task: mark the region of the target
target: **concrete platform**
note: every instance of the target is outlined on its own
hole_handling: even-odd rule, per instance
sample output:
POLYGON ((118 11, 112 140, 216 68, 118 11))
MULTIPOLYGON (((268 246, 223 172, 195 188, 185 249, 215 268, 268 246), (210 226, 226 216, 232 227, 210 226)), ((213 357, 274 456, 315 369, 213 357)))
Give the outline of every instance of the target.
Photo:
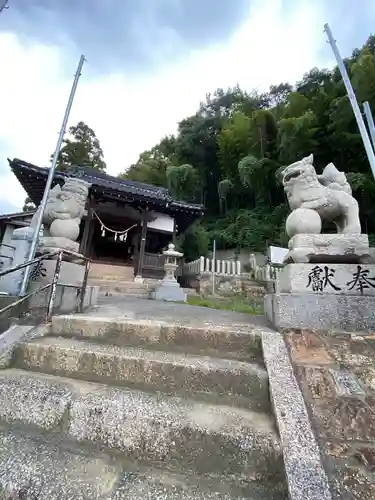
POLYGON ((228 327, 233 330, 238 327, 245 326, 249 328, 252 326, 267 327, 267 322, 264 316, 258 315, 252 315, 223 310, 216 310, 208 308, 183 304, 149 300, 145 300, 122 296, 118 297, 100 297, 98 306, 90 312, 90 317, 96 317, 113 318, 118 320, 123 319, 137 319, 161 322, 177 325, 187 325, 205 327, 209 326, 222 327, 228 327))

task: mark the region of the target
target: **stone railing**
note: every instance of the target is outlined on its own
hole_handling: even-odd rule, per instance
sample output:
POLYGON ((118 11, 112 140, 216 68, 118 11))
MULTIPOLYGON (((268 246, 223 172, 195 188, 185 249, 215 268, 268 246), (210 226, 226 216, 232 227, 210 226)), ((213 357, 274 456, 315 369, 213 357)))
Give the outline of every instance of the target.
POLYGON ((278 264, 267 264, 263 266, 257 266, 252 269, 253 279, 257 282, 263 284, 263 285, 267 291, 278 291, 278 278, 283 266, 278 264))
POLYGON ((213 273, 224 276, 237 276, 241 274, 241 264, 239 261, 225 260, 217 260, 206 258, 202 256, 194 261, 183 264, 182 273, 185 276, 194 276, 200 275, 206 273, 213 273))
POLYGON ((257 266, 254 270, 253 268, 254 276, 255 280, 258 281, 264 282, 273 281, 277 280, 279 273, 280 272, 282 268, 281 266, 271 265, 268 264, 264 266, 257 266))

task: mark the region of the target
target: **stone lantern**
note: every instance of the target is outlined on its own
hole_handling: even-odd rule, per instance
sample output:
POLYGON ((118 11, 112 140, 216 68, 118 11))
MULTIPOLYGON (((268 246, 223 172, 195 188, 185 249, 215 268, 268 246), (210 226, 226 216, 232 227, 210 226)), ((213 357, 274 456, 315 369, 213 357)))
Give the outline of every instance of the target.
POLYGON ((153 299, 160 300, 182 302, 186 302, 187 297, 177 281, 175 275, 176 270, 178 266, 178 261, 183 255, 183 253, 176 251, 174 244, 170 243, 167 250, 163 252, 165 259, 164 267, 165 275, 163 279, 156 288, 153 294, 153 299))
POLYGON ((178 261, 184 254, 175 250, 175 245, 171 243, 168 245, 168 249, 163 252, 165 259, 164 267, 165 273, 164 280, 176 282, 175 273, 178 266, 178 261))

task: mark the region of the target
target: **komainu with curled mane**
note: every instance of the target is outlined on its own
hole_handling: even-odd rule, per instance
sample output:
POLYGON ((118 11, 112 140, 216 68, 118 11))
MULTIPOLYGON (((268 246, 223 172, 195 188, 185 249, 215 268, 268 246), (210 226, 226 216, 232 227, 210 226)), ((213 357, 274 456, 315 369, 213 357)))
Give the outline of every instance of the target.
POLYGON ((315 210, 323 220, 335 222, 338 233, 351 234, 360 234, 361 230, 359 216, 359 209, 357 201, 353 198, 351 188, 344 173, 337 170, 333 163, 328 164, 321 175, 317 174, 313 165, 313 154, 286 167, 282 174, 282 181, 288 200, 291 209, 305 208, 315 210))

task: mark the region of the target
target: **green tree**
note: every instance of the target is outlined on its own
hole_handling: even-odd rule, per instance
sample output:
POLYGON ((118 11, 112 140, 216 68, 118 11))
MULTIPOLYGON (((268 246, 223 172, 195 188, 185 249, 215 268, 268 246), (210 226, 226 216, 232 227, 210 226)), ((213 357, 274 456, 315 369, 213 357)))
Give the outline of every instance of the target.
MULTIPOLYGON (((271 243, 285 245, 287 241, 284 229, 285 218, 289 210, 280 181, 280 173, 285 165, 313 153, 318 174, 330 161, 340 170, 346 172, 360 206, 360 215, 363 228, 375 242, 375 219, 373 215, 375 200, 375 184, 341 75, 337 67, 331 69, 313 68, 294 85, 282 83, 271 85, 268 94, 245 90, 237 86, 208 93, 194 115, 181 119, 176 135, 163 138, 150 152, 143 153, 136 165, 131 166, 125 175, 129 178, 157 185, 168 186, 172 194, 184 200, 199 202, 205 205, 206 213, 201 222, 193 225, 181 240, 186 258, 194 258, 207 251, 210 242, 215 239, 219 248, 239 248, 245 246, 261 252, 271 243)), ((363 47, 356 49, 344 60, 360 102, 367 99, 375 113, 375 38, 373 34, 363 47)))
POLYGON ((26 197, 24 204, 22 209, 24 212, 29 211, 36 209, 36 207, 34 203, 32 201, 30 197, 26 197))
POLYGON ((62 147, 58 156, 57 165, 57 170, 63 171, 72 166, 83 166, 90 167, 99 171, 105 171, 106 167, 106 163, 104 162, 103 153, 100 143, 93 130, 88 125, 81 121, 77 125, 69 128, 70 137, 65 139, 64 139, 62 147))
POLYGON ((159 147, 154 147, 152 150, 141 153, 136 164, 132 165, 124 172, 119 175, 121 178, 163 187, 167 187, 166 170, 170 163, 169 159, 165 156, 159 147))

